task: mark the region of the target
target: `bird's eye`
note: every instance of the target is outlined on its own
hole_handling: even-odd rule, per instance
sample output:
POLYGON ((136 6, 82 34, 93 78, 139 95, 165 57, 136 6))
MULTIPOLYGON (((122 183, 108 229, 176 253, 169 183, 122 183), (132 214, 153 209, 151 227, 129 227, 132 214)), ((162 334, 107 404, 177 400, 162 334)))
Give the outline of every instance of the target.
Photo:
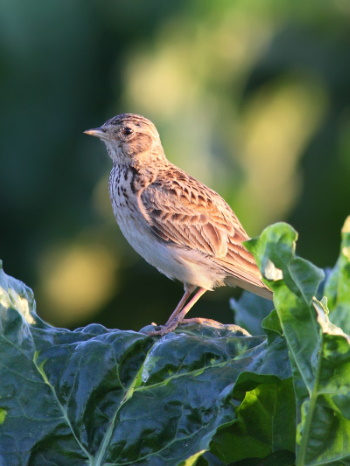
POLYGON ((124 127, 123 129, 122 127, 122 133, 127 136, 133 133, 133 130, 132 129, 128 127, 124 127))

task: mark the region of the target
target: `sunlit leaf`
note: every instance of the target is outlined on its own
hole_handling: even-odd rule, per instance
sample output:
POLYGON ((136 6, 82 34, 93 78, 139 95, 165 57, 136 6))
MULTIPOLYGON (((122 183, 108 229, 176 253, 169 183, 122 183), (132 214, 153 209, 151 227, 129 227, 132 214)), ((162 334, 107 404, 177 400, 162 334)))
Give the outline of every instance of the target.
POLYGON ((342 238, 339 258, 334 268, 330 274, 326 283, 324 292, 328 299, 328 304, 330 311, 330 320, 335 324, 341 327, 346 333, 350 334, 350 217, 348 217, 342 229, 342 238))
MULTIPOLYGON (((265 278, 266 282, 274 292, 274 303, 283 333, 287 341, 292 367, 298 412, 297 421, 298 425, 297 436, 297 465, 336 464, 347 464, 350 459, 350 397, 350 339, 342 330, 329 322, 326 300, 318 301, 315 297, 319 284, 323 277, 323 273, 309 262, 295 255, 295 242, 297 237, 295 231, 287 225, 280 223, 267 228, 259 238, 249 243, 247 247, 254 252, 263 274, 267 263, 271 261, 282 273, 282 279, 265 278)), ((333 278, 333 289, 335 288, 337 278, 333 278)))

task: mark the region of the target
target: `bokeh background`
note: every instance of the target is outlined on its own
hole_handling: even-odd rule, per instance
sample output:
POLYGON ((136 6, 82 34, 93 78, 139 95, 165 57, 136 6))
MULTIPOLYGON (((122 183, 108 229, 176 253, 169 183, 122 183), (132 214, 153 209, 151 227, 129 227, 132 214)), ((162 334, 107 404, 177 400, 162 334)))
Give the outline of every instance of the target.
MULTIPOLYGON (((255 236, 270 223, 283 220, 292 224, 300 234, 298 253, 322 267, 334 265, 338 252, 341 226, 350 209, 350 0, 104 0, 54 0, 46 1, 1 0, 0 29, 0 255, 6 272, 22 280, 35 290, 39 314, 52 324, 73 328, 95 320, 109 327, 138 329, 152 321, 164 322, 182 294, 182 284, 169 281, 137 256, 127 244, 115 223, 108 196, 107 181, 111 165, 101 142, 83 135, 83 130, 99 125, 115 114, 126 112, 140 113, 153 120, 159 129, 168 158, 217 191, 232 205, 250 235, 255 236)), ((221 289, 205 296, 190 313, 230 322, 229 297, 239 294, 237 290, 221 289)))

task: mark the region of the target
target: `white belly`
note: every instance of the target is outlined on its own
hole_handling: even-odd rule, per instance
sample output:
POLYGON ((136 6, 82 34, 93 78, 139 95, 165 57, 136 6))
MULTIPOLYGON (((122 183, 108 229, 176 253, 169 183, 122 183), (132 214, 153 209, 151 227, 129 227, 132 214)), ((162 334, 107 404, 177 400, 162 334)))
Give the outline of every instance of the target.
POLYGON ((118 224, 123 234, 129 243, 139 255, 165 275, 171 279, 177 279, 182 282, 191 285, 199 286, 209 290, 224 284, 225 273, 218 277, 218 270, 212 267, 211 261, 199 252, 187 249, 166 243, 158 238, 153 232, 143 218, 137 205, 137 200, 135 194, 130 190, 122 190, 120 186, 118 191, 118 181, 124 177, 124 172, 120 173, 112 169, 110 180, 110 195, 114 214, 118 224))

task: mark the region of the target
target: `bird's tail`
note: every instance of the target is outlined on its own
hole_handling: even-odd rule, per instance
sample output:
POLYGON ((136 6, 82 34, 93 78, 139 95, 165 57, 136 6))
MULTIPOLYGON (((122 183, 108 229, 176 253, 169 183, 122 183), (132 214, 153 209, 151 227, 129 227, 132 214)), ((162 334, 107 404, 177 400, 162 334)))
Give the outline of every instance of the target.
POLYGON ((257 266, 254 258, 250 252, 245 248, 241 242, 230 242, 228 253, 225 258, 216 259, 217 264, 227 273, 225 280, 225 284, 229 286, 238 286, 244 289, 252 292, 264 298, 272 300, 273 298, 273 293, 262 281, 262 277, 260 271, 257 266))
POLYGON ((254 293, 266 299, 273 300, 273 295, 272 291, 268 288, 260 281, 253 282, 251 281, 243 280, 237 277, 233 277, 232 275, 225 278, 225 284, 229 286, 238 286, 246 290, 254 293))

